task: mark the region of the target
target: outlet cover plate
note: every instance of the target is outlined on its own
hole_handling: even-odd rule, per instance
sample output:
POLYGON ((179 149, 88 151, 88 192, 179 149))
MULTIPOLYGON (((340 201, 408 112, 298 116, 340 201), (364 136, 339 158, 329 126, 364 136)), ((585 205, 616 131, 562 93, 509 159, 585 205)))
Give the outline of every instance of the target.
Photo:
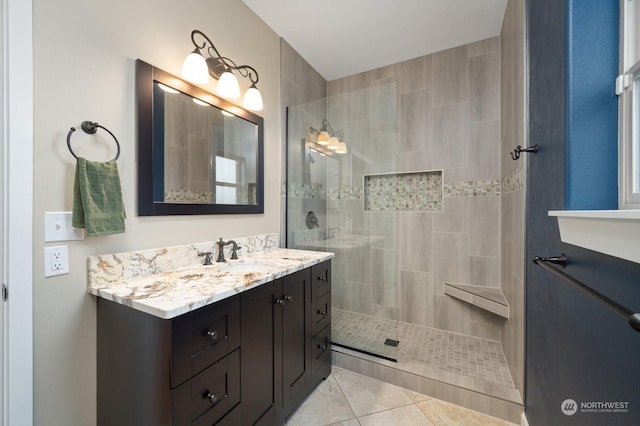
POLYGON ((47 277, 55 276, 69 273, 69 261, 68 246, 64 245, 60 246, 44 247, 44 276, 47 277))
POLYGON ((72 212, 45 212, 45 216, 44 220, 45 226, 45 242, 69 241, 74 240, 84 240, 84 229, 76 228, 72 228, 72 212))

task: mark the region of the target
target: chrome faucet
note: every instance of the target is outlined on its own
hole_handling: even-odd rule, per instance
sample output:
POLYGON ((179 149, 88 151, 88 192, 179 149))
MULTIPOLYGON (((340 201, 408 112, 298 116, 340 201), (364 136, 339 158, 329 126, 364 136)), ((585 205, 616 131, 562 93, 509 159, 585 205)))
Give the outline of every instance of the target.
POLYGON ((217 243, 218 249, 218 254, 216 262, 226 262, 224 255, 224 247, 232 243, 231 254, 231 259, 238 259, 237 255, 237 251, 243 247, 238 246, 234 240, 231 240, 224 242, 221 237, 217 243))

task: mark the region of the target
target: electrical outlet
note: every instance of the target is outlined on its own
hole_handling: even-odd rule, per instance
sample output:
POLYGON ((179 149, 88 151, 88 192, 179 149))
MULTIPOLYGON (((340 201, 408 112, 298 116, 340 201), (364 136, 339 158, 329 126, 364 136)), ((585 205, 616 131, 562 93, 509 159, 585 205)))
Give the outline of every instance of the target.
POLYGON ((64 245, 62 246, 44 247, 44 271, 45 277, 50 277, 69 273, 69 263, 68 246, 64 245))

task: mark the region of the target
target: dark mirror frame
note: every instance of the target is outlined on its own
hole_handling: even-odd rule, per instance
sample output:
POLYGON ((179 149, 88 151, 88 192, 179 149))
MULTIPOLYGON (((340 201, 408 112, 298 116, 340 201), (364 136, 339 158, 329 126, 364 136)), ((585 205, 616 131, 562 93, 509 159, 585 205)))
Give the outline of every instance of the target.
POLYGON ((138 150, 138 216, 230 214, 259 214, 264 213, 264 127, 263 118, 164 71, 138 59, 136 63, 138 150), (154 82, 158 82, 231 113, 256 125, 257 157, 256 168, 256 204, 200 204, 155 202, 153 197, 154 191, 154 153, 154 123, 153 119, 154 109, 153 88, 154 82))

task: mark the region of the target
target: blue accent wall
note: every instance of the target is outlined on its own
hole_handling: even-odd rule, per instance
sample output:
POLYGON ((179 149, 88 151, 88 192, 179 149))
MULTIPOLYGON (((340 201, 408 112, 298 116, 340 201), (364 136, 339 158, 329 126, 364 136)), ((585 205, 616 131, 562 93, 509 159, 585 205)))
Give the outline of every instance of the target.
POLYGON ((564 280, 530 261, 533 256, 555 256, 565 253, 569 260, 564 272, 635 312, 640 312, 640 265, 608 256, 561 242, 556 218, 548 216, 548 211, 572 208, 616 208, 617 140, 617 102, 612 97, 618 48, 611 43, 618 30, 618 0, 527 0, 527 21, 529 61, 529 145, 537 143, 541 148, 537 156, 528 156, 526 224, 526 350, 525 409, 530 426, 635 426, 640 425, 640 365, 640 334, 629 327, 627 320, 564 280), (582 411, 582 403, 615 402, 628 403, 626 412, 582 411), (563 400, 575 400, 581 410, 570 416, 561 411, 563 400), (603 52, 606 33, 612 51, 603 52))
POLYGON ((618 131, 617 127, 618 99, 615 93, 615 79, 618 74, 619 42, 619 0, 567 0, 567 23, 566 102, 567 124, 566 131, 567 145, 566 170, 567 188, 565 201, 567 210, 577 210, 618 209, 618 131))

